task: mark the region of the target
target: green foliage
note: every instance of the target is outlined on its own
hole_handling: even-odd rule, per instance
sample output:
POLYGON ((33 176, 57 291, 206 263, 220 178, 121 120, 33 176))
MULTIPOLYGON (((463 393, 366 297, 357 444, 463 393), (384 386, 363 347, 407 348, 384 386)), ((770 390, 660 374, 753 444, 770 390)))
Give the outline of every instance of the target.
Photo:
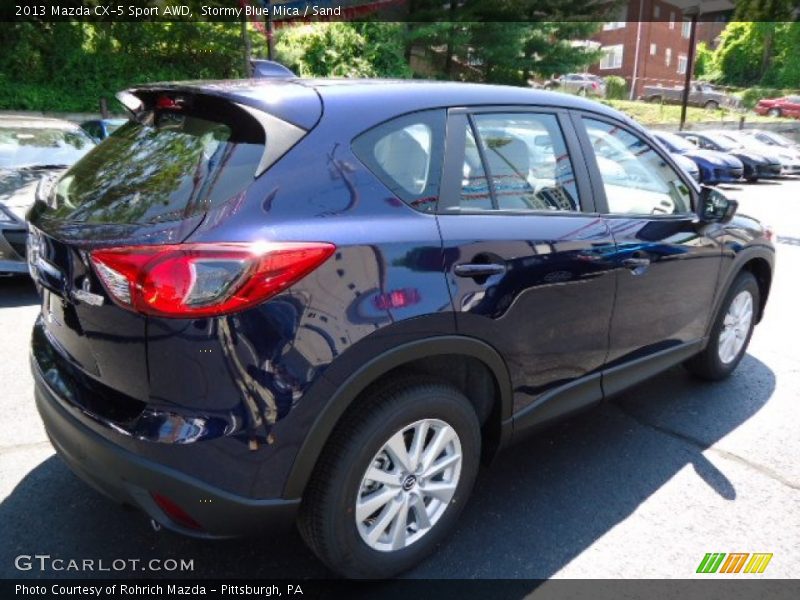
POLYGON ((754 107, 762 98, 771 98, 780 97, 794 93, 796 92, 791 89, 763 87, 756 86, 745 89, 740 95, 743 107, 750 109, 754 107))
MULTIPOLYGON (((800 88, 800 63, 797 59, 797 49, 800 45, 800 23, 795 21, 782 22, 731 22, 722 33, 720 45, 709 58, 704 58, 702 66, 703 77, 728 85, 772 87, 777 88, 800 88)), ((700 75, 700 64, 695 70, 700 75)), ((770 7, 765 5, 764 10, 770 7)))
POLYGON ((401 25, 393 23, 359 23, 332 22, 300 25, 281 29, 276 44, 277 59, 303 77, 408 77, 412 74, 403 57, 402 32, 401 25))
POLYGON ((716 64, 714 51, 704 42, 700 42, 697 46, 696 51, 694 70, 694 78, 703 81, 715 82, 721 79, 721 74, 716 64))
MULTIPOLYGON (((69 22, 41 23, 7 23, 4 27, 5 46, 15 51, 0 53, 0 108, 51 111, 97 111, 100 96, 111 100, 117 91, 139 83, 169 80, 241 77, 244 73, 244 58, 240 23, 212 23, 190 22, 160 23, 137 22, 89 23, 69 22)), ((252 34, 255 49, 261 48, 257 34, 252 34)))
POLYGON ((608 76, 604 78, 606 86, 606 96, 608 99, 621 100, 627 98, 627 85, 624 78, 617 76, 608 76))

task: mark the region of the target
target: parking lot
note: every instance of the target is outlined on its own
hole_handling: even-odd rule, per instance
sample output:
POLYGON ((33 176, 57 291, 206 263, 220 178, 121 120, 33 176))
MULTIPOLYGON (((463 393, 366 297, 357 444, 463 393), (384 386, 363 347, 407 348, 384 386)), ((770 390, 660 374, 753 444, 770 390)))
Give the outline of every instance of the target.
MULTIPOLYGON (((740 210, 773 225, 778 236, 778 263, 766 317, 754 334, 749 352, 732 378, 720 384, 699 383, 677 367, 597 408, 505 451, 491 468, 484 469, 457 531, 435 554, 407 576, 425 578, 604 578, 691 577, 706 552, 766 552, 775 555, 762 577, 795 578, 800 558, 800 327, 797 316, 800 257, 800 179, 726 187, 726 193, 740 201, 740 210)), ((13 560, 19 554, 45 554, 66 559, 192 558, 194 571, 169 575, 280 578, 327 576, 295 532, 236 541, 205 542, 153 531, 144 515, 115 505, 74 477, 54 454, 36 414, 28 365, 28 336, 38 309, 34 289, 26 279, 0 279, 0 408, 0 513, 4 542, 0 550, 0 571, 3 577, 90 576, 104 573, 17 571, 13 560)))

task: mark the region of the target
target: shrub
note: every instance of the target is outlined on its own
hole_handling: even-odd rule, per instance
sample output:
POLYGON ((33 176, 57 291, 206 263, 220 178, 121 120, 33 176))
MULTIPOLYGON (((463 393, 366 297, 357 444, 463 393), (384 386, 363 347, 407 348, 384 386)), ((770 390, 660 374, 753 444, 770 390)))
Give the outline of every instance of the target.
POLYGON ((627 85, 624 78, 617 76, 608 76, 604 78, 606 86, 606 97, 610 99, 625 99, 627 96, 627 85))
POLYGON ((742 105, 746 108, 751 109, 763 98, 770 98, 781 97, 793 93, 793 90, 778 88, 760 87, 756 86, 744 90, 741 94, 742 105))

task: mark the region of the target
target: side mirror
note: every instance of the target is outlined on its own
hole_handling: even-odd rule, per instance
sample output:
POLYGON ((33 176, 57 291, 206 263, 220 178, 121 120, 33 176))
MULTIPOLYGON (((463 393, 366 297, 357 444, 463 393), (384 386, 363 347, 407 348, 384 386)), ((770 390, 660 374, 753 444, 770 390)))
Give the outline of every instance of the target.
POLYGON ((732 219, 738 207, 738 202, 728 198, 718 190, 712 187, 706 186, 702 186, 698 205, 697 214, 701 222, 709 222, 727 223, 732 219))

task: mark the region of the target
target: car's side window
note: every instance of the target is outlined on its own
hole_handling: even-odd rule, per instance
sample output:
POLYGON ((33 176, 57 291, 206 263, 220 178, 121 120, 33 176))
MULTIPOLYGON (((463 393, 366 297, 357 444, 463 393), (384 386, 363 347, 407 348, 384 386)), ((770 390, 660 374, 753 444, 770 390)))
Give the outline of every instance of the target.
POLYGON ((382 124, 358 136, 352 143, 352 148, 357 157, 398 197, 417 210, 431 212, 435 211, 442 166, 446 113, 443 109, 427 111, 405 115, 382 124))
POLYGON ((579 211, 580 207, 574 173, 563 135, 555 115, 539 113, 484 113, 473 116, 466 135, 461 196, 458 208, 463 211, 505 210, 522 211, 579 211))
POLYGON ((593 148, 605 190, 609 212, 619 214, 681 214, 690 213, 692 209, 691 191, 675 169, 665 161, 651 145, 638 136, 612 123, 583 117, 587 133, 593 148))
POLYGON ((100 139, 102 133, 99 124, 95 122, 91 122, 84 125, 84 129, 93 137, 96 139, 100 139))

